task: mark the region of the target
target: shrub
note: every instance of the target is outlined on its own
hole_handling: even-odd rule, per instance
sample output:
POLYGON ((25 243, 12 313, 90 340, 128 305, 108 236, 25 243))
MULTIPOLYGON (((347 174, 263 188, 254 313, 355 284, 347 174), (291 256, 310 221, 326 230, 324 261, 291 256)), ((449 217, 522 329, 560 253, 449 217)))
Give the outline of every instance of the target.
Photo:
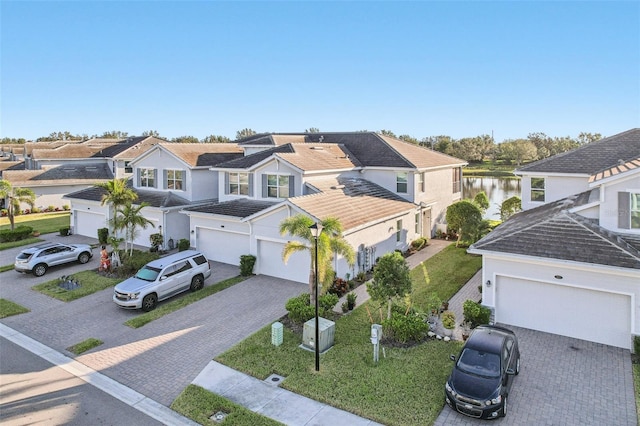
POLYGON ((68 211, 70 210, 70 206, 65 204, 65 205, 62 206, 62 207, 64 211, 68 211))
POLYGON ((339 299, 336 295, 328 293, 327 294, 321 295, 318 299, 319 310, 321 316, 325 316, 332 311, 334 306, 338 303, 339 299))
POLYGON ((164 242, 164 238, 162 234, 160 233, 154 233, 150 235, 151 251, 158 251, 159 247, 161 247, 164 242))
POLYGON ((59 234, 62 236, 66 236, 70 235, 70 227, 63 227, 59 229, 59 234))
POLYGON ((345 280, 341 278, 335 278, 331 286, 328 291, 330 293, 338 296, 339 297, 343 296, 345 294, 349 291, 349 283, 345 280))
POLYGON ((133 274, 140 269, 145 265, 150 262, 154 260, 159 258, 159 254, 150 252, 145 252, 138 250, 134 250, 132 255, 130 257, 129 251, 125 250, 119 252, 120 258, 122 264, 120 268, 122 269, 122 274, 133 274))
POLYGON ((307 321, 315 316, 315 307, 310 306, 310 296, 307 292, 298 296, 290 299, 286 302, 285 307, 288 312, 289 319, 295 323, 303 323, 307 321))
POLYGON ((636 355, 640 355, 640 336, 634 336, 633 340, 634 352, 636 355))
POLYGON ((98 239, 100 244, 103 245, 107 244, 109 233, 109 232, 108 228, 99 228, 97 229, 97 233, 98 239))
POLYGON ((25 225, 21 225, 12 230, 8 229, 0 231, 0 242, 12 242, 22 240, 27 238, 33 234, 33 228, 25 225))
POLYGON ((353 310, 355 308, 356 302, 357 294, 353 292, 349 293, 348 293, 346 298, 347 300, 347 305, 349 310, 353 310))
POLYGON ((356 276, 356 281, 363 283, 366 279, 366 273, 363 271, 359 271, 356 276))
POLYGON ((464 321, 470 324, 471 328, 476 328, 478 325, 490 323, 489 322, 491 314, 491 310, 472 300, 466 300, 463 305, 463 309, 464 321))
POLYGON ((423 321, 422 317, 411 312, 407 315, 396 311, 393 311, 390 319, 385 319, 382 323, 385 334, 390 338, 401 343, 406 343, 412 341, 418 342, 424 340, 429 330, 429 325, 423 321))
POLYGON ((256 257, 252 255, 240 255, 240 270, 241 276, 251 276, 253 273, 253 269, 256 261, 256 257))
POLYGON ((190 245, 190 241, 187 239, 183 239, 185 238, 178 240, 178 251, 184 251, 189 249, 190 245))
POLYGON ((6 217, 8 214, 8 210, 4 208, 0 210, 0 216, 2 217, 6 217))
POLYGON ((37 214, 35 213, 40 213, 41 211, 41 209, 37 207, 33 207, 31 211, 32 213, 37 214))
POLYGON ((56 211, 55 210, 55 206, 51 205, 49 205, 46 210, 48 212, 56 211))
POLYGON ((426 246, 427 244, 427 239, 423 237, 421 237, 411 242, 411 247, 415 250, 420 250, 426 246))
POLYGON ((444 328, 447 329, 451 329, 455 328, 455 314, 451 311, 444 311, 442 315, 442 323, 444 328))

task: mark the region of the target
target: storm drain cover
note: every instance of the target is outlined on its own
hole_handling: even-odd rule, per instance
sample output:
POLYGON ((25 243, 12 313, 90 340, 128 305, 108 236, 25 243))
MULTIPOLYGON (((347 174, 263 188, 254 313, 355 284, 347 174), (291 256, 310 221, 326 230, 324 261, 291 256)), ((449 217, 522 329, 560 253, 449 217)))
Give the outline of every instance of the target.
POLYGON ((284 379, 284 377, 276 374, 272 374, 264 380, 267 383, 275 386, 279 386, 282 382, 284 379))
POLYGON ((210 421, 211 420, 217 423, 221 423, 224 420, 228 413, 222 412, 223 411, 218 411, 210 417, 210 421))

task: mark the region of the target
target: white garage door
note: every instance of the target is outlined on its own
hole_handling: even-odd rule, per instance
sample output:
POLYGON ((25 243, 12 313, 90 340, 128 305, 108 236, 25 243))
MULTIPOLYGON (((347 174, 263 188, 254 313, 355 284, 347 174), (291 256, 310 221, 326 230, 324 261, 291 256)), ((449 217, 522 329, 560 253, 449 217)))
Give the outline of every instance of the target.
POLYGON ((285 279, 298 282, 305 283, 309 283, 309 256, 307 252, 294 253, 288 260, 287 265, 282 261, 282 253, 284 244, 271 241, 258 240, 258 251, 259 255, 256 267, 256 273, 285 279))
POLYGON ((629 349, 631 342, 631 296, 512 278, 499 277, 497 281, 495 321, 498 322, 581 339, 629 349))
POLYGON ((108 227, 106 221, 106 217, 104 214, 85 211, 81 211, 75 210, 74 215, 75 219, 73 233, 79 235, 85 236, 98 239, 97 229, 108 227))
POLYGON ((248 235, 220 231, 216 230, 201 228, 197 228, 196 244, 196 248, 205 254, 209 260, 235 265, 239 265, 241 255, 249 254, 249 239, 248 235))
POLYGON ((137 245, 144 247, 151 247, 150 236, 151 235, 159 232, 159 220, 151 218, 147 218, 152 224, 148 224, 146 228, 138 227, 136 229, 136 237, 134 242, 136 246, 137 245))

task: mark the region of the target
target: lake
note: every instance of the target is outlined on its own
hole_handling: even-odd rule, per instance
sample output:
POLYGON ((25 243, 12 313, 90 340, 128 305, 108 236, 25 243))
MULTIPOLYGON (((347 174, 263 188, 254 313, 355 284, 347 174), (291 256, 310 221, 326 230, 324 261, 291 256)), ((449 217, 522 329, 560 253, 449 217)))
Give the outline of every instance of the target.
POLYGON ((489 176, 485 177, 463 177, 462 183, 463 185, 463 198, 468 199, 473 199, 479 192, 484 191, 489 199, 489 207, 485 213, 484 218, 494 220, 500 220, 500 207, 503 201, 513 196, 520 196, 521 188, 521 181, 519 178, 503 177, 494 177, 489 176))

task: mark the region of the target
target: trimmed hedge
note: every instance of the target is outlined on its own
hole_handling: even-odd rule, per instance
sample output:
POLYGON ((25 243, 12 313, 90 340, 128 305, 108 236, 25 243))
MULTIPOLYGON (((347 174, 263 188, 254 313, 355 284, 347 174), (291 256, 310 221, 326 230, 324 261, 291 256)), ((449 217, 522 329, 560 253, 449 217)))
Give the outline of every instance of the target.
POLYGON ((30 237, 33 232, 33 228, 29 226, 21 225, 12 230, 9 229, 5 230, 0 230, 0 242, 4 243, 5 242, 12 242, 22 240, 30 237))

